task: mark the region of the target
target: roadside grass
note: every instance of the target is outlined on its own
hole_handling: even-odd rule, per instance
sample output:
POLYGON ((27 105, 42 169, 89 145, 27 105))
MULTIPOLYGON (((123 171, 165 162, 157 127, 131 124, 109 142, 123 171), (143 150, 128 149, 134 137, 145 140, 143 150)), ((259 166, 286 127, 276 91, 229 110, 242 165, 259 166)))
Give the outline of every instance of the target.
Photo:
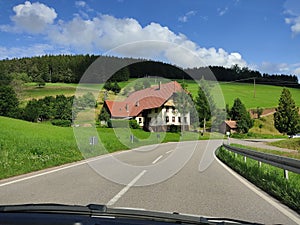
POLYGON ((291 158, 300 159, 300 151, 296 152, 288 152, 275 150, 269 149, 255 148, 257 147, 246 146, 238 144, 230 144, 233 146, 245 149, 255 150, 255 151, 267 153, 276 155, 283 156, 291 158))
POLYGON ((298 151, 300 155, 300 138, 293 138, 295 139, 290 139, 282 140, 274 142, 268 143, 269 145, 274 146, 280 147, 282 148, 286 148, 294 150, 298 150, 298 151))
POLYGON ((77 150, 76 142, 71 128, 65 128, 44 124, 29 123, 29 122, 2 117, 0 117, 0 172, 0 179, 22 174, 38 170, 80 160, 82 159, 81 153, 77 150))
POLYGON ((69 127, 60 127, 54 126, 48 123, 34 123, 0 116, 0 175, 0 179, 6 178, 39 170, 72 162, 104 154, 122 150, 126 150, 146 145, 156 144, 168 142, 172 142, 198 140, 206 140, 210 138, 222 138, 223 134, 213 133, 206 133, 202 136, 197 132, 192 132, 186 131, 181 133, 154 133, 146 132, 140 129, 108 128, 92 127, 86 127, 82 126, 73 128, 69 127), (90 137, 97 136, 98 141, 94 146, 90 144, 90 137), (130 138, 130 133, 134 136, 133 143, 130 138))
POLYGON ((262 163, 262 165, 260 168, 257 161, 247 158, 246 164, 244 161, 243 156, 239 155, 235 158, 235 154, 226 150, 221 146, 217 151, 217 157, 231 168, 254 184, 260 188, 297 212, 300 213, 300 174, 289 172, 289 180, 285 179, 283 175, 283 170, 267 164, 262 163))
POLYGON ((269 134, 248 132, 248 133, 245 134, 237 133, 230 134, 232 135, 230 137, 234 138, 243 139, 276 139, 280 138, 280 139, 284 138, 288 138, 287 136, 283 136, 282 134, 279 135, 269 134))

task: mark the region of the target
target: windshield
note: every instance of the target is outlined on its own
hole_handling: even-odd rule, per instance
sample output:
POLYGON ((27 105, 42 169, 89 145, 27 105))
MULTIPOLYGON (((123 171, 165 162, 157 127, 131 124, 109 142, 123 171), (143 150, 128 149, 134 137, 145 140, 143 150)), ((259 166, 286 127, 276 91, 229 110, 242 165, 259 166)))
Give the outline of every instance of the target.
POLYGON ((297 1, 289 0, 275 2, 234 0, 222 1, 141 1, 133 0, 89 1, 0 1, 1 14, 0 31, 1 36, 0 51, 0 205, 47 203, 74 205, 102 204, 112 208, 128 208, 236 219, 269 224, 300 224, 300 138, 295 138, 300 132, 300 63, 299 59, 300 5, 297 1))

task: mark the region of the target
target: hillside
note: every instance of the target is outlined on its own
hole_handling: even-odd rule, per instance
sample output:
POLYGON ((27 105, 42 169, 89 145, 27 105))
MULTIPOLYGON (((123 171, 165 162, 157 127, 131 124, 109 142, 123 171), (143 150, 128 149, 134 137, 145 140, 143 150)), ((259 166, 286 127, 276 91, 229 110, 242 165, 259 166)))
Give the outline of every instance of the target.
POLYGON ((32 123, 0 116, 0 126, 6 129, 0 129, 0 172, 0 179, 11 176, 25 173, 71 162, 80 160, 82 157, 81 153, 78 151, 72 128, 65 128, 44 124, 36 123, 32 123))
MULTIPOLYGON (((256 84, 255 89, 255 98, 254 95, 254 88, 253 84, 245 83, 235 83, 219 82, 219 85, 222 91, 226 104, 232 105, 235 98, 239 97, 245 105, 247 109, 254 109, 258 107, 265 108, 274 108, 278 105, 278 101, 283 87, 267 85, 256 84)), ((32 98, 41 98, 45 96, 50 95, 54 96, 60 94, 71 95, 75 94, 76 90, 76 84, 55 83, 47 83, 45 87, 41 88, 37 87, 32 83, 26 85, 22 94, 22 99, 26 101, 32 98)), ((185 81, 188 91, 195 97, 198 91, 198 85, 193 81, 185 81)), ((290 91, 295 102, 298 107, 300 106, 300 89, 292 88, 288 88, 290 91)), ((131 79, 128 81, 118 82, 122 89, 128 86, 133 86, 135 79, 131 79)), ((98 101, 101 102, 102 100, 103 94, 100 94, 98 101)), ((115 98, 111 92, 109 98, 115 98)), ((155 84, 153 77, 151 84, 155 84)), ((219 97, 215 96, 217 102, 218 98, 219 97)), ((215 85, 214 88, 218 88, 215 85)), ((181 82, 181 80, 177 80, 181 82)))

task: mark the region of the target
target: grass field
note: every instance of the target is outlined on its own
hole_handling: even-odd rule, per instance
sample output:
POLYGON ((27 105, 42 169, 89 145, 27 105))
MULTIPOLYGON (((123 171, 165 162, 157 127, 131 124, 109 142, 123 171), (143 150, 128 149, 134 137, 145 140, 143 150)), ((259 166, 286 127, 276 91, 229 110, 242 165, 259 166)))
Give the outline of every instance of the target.
MULTIPOLYGON (((219 82, 218 84, 222 91, 222 96, 215 96, 215 101, 220 105, 219 98, 224 98, 226 104, 232 105, 235 98, 239 97, 248 109, 259 107, 264 108, 273 108, 277 106, 278 102, 282 89, 282 87, 266 85, 256 85, 256 95, 254 99, 254 89, 253 84, 239 83, 229 83, 219 82)), ((68 95, 74 95, 76 91, 77 84, 51 83, 47 83, 45 87, 40 88, 36 87, 36 83, 30 83, 25 85, 24 91, 22 95, 22 99, 27 100, 34 98, 41 98, 48 95, 52 95, 53 96, 61 94, 68 95)), ((184 82, 187 84, 187 89, 191 92, 194 97, 197 95, 198 89, 198 84, 192 81, 188 80, 184 82)), ((297 106, 300 106, 300 89, 289 88, 295 101, 297 106)), ((124 82, 119 83, 120 87, 132 86, 134 79, 124 82)), ((86 85, 86 91, 89 91, 89 88, 93 87, 93 91, 101 89, 101 85, 86 85)), ((212 93, 217 93, 213 90, 217 88, 217 84, 212 84, 212 93)), ((116 97, 111 92, 108 99, 113 99, 116 97)), ((103 97, 103 93, 100 93, 98 100, 100 102, 103 97)), ((153 79, 150 83, 154 84, 153 79)), ((85 87, 82 84, 81 87, 85 87)))
MULTIPOLYGON (((219 84, 219 87, 222 91, 223 96, 214 96, 218 104, 218 98, 223 97, 225 101, 225 104, 229 104, 231 107, 235 98, 239 97, 245 105, 247 109, 253 109, 258 107, 265 108, 274 108, 278 105, 278 101, 283 87, 267 85, 256 84, 255 89, 255 98, 254 95, 254 88, 253 84, 243 83, 232 83, 220 82, 212 84, 212 93, 216 93, 214 91, 219 84)), ((297 106, 300 106, 300 89, 288 88, 290 91, 294 100, 295 100, 297 106)), ((193 96, 196 96, 198 91, 198 85, 194 82, 188 81, 184 81, 188 84, 187 89, 191 92, 193 96)))

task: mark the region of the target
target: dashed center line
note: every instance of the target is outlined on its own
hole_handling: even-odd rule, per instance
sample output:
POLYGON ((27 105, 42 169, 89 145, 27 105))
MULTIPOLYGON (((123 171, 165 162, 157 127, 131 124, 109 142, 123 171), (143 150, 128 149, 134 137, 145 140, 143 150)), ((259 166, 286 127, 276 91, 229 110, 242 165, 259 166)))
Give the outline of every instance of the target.
POLYGON ((139 174, 126 186, 117 194, 106 204, 109 206, 110 206, 116 203, 130 188, 131 187, 148 171, 146 170, 144 170, 139 174))
POLYGON ((164 155, 161 155, 153 161, 152 164, 154 164, 160 160, 163 156, 164 155))
POLYGON ((168 154, 172 152, 174 150, 170 150, 165 153, 168 154))

